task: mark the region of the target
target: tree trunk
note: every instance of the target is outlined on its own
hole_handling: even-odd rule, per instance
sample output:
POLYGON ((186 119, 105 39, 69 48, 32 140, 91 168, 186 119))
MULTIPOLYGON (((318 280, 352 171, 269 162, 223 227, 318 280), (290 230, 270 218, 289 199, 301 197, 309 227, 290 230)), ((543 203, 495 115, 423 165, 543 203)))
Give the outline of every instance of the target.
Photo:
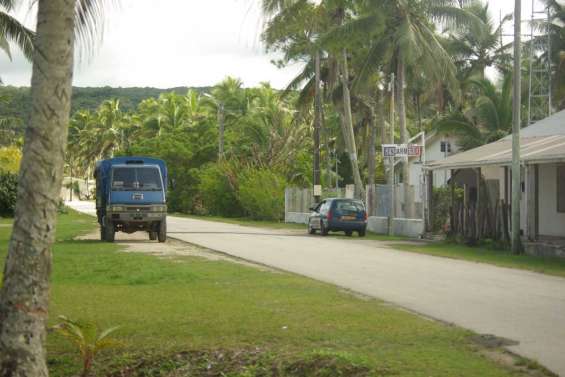
MULTIPOLYGON (((321 81, 320 64, 320 52, 317 50, 314 57, 315 63, 315 93, 314 110, 315 114, 314 121, 314 145, 313 168, 313 182, 314 186, 321 185, 320 152, 320 138, 322 114, 322 102, 320 86, 321 81)), ((315 202, 319 202, 321 197, 317 194, 315 197, 315 202)))
MULTIPOLYGON (((375 215, 375 183, 376 161, 376 153, 377 127, 377 122, 375 108, 374 104, 369 104, 369 124, 370 126, 368 148, 368 159, 367 163, 368 173, 368 186, 369 186, 367 207, 370 215, 375 215)), ((377 90, 377 97, 376 106, 380 106, 380 94, 377 90)))
POLYGON ((358 198, 365 198, 365 192, 361 178, 358 161, 353 125, 350 94, 349 87, 349 80, 347 56, 345 48, 342 53, 342 70, 341 75, 343 96, 344 114, 344 119, 345 123, 344 132, 348 135, 343 135, 347 143, 347 148, 349 153, 355 186, 355 196, 358 198))
POLYGON ((222 161, 224 157, 224 143, 225 121, 225 111, 224 104, 219 102, 218 107, 218 115, 217 113, 219 130, 218 153, 218 161, 222 161))
MULTIPOLYGON (((407 144, 408 142, 409 136, 407 128, 406 107, 405 102, 405 67, 402 56, 399 56, 397 66, 397 96, 400 137, 401 144, 407 144)), ((413 209, 414 205, 414 201, 410 191, 410 184, 409 165, 407 160, 402 163, 402 172, 404 188, 404 196, 405 206, 404 210, 406 219, 414 217, 414 213, 413 209)))
POLYGON ((0 376, 7 377, 26 376, 41 377, 48 376, 44 346, 48 306, 49 278, 51 270, 51 247, 54 240, 57 209, 62 183, 65 152, 69 119, 73 65, 75 0, 38 0, 37 30, 31 86, 32 108, 29 126, 26 130, 23 157, 21 162, 15 218, 4 271, 3 284, 0 294, 0 376))

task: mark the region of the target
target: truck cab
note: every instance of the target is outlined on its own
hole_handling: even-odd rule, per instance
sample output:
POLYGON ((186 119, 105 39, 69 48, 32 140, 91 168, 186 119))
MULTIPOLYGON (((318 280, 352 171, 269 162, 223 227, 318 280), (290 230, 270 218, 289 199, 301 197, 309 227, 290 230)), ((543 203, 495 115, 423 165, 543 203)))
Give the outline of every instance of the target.
POLYGON ((114 242, 116 232, 133 233, 139 231, 147 232, 150 240, 166 241, 167 235, 166 221, 167 209, 166 201, 167 185, 167 168, 164 161, 157 159, 145 157, 118 157, 97 162, 95 171, 96 185, 96 204, 97 216, 100 227, 101 241, 114 242))

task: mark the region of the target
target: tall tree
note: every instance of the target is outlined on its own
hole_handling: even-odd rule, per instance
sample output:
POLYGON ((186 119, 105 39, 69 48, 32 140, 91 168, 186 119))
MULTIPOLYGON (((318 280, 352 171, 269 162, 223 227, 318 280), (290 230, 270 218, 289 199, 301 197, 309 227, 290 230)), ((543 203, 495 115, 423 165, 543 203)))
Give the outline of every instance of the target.
POLYGON ((51 247, 54 241, 57 209, 62 182, 71 97, 75 35, 75 24, 78 28, 78 39, 89 38, 96 27, 102 7, 100 1, 92 0, 38 0, 37 23, 31 87, 33 104, 29 123, 26 133, 19 180, 16 211, 0 293, 0 375, 8 377, 30 376, 39 377, 48 376, 44 347, 49 294, 49 280, 51 269, 51 247))
POLYGON ((522 252, 522 248, 520 230, 520 213, 521 191, 521 176, 520 153, 521 103, 521 0, 515 0, 514 21, 514 54, 513 77, 513 107, 512 134, 512 204, 511 208, 512 242, 512 252, 518 254, 522 252))

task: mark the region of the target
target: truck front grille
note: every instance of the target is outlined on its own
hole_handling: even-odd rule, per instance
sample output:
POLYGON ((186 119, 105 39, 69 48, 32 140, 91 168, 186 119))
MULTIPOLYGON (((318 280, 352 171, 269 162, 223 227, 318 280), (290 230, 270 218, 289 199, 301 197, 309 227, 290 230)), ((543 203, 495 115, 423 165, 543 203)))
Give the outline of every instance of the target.
POLYGON ((151 208, 149 207, 126 207, 127 211, 139 212, 144 211, 150 211, 151 208))

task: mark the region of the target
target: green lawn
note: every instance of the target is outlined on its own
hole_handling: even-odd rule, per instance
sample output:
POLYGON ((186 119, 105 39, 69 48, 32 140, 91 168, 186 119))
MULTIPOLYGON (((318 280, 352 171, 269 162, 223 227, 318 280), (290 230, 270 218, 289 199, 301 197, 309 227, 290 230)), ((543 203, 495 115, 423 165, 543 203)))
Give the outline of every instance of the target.
MULTIPOLYGON (((103 370, 138 361, 150 354, 164 355, 185 350, 237 350, 258 347, 279 362, 309 357, 314 353, 334 356, 371 369, 370 375, 425 376, 500 376, 522 375, 483 356, 480 347, 472 341, 470 332, 425 319, 374 300, 357 298, 335 287, 291 274, 265 271, 224 261, 211 261, 200 258, 162 259, 153 256, 120 252, 120 245, 94 241, 74 241, 73 236, 94 229, 94 218, 72 213, 60 216, 54 255, 50 316, 52 325, 61 314, 74 319, 93 321, 103 328, 120 325, 117 335, 124 344, 120 349, 102 354, 97 366, 103 370)), ((48 358, 52 376, 63 377, 76 375, 78 366, 75 350, 57 334, 50 333, 48 337, 48 358)), ((0 227, 0 258, 5 259, 10 227, 0 227)), ((256 376, 250 368, 245 374, 225 374, 231 376, 256 376)), ((314 375, 293 372, 287 375, 314 375)), ((161 374, 142 374, 146 376, 157 376, 161 374)))
POLYGON ((482 247, 473 247, 446 242, 437 242, 428 244, 415 245, 395 244, 393 247, 401 250, 437 256, 491 264, 503 267, 521 269, 558 276, 565 277, 565 259, 524 255, 515 255, 506 250, 499 250, 482 247))

